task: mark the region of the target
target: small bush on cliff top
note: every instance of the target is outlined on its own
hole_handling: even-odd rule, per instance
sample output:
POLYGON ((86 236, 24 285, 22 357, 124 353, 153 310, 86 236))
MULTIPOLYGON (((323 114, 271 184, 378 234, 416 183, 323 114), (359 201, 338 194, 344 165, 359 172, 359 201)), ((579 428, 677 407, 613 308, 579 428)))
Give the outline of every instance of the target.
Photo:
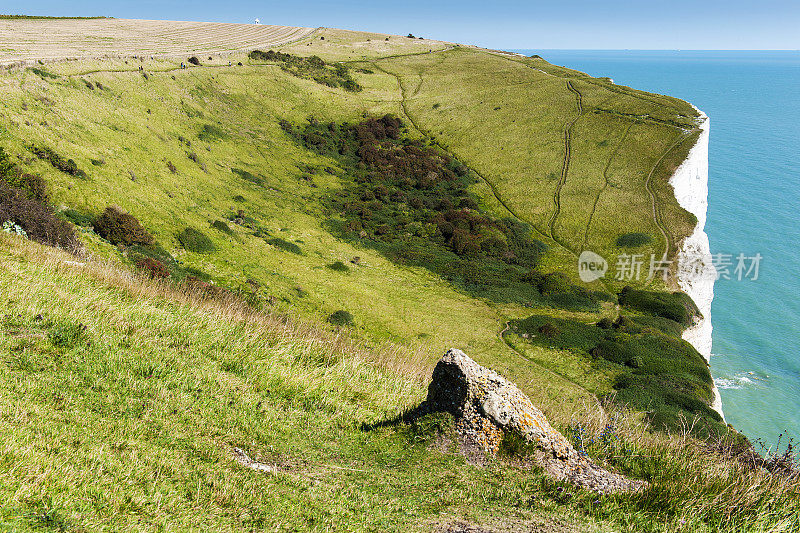
POLYGON ((670 293, 634 289, 627 285, 619 295, 619 303, 626 307, 657 316, 669 319, 685 326, 690 326, 694 318, 701 315, 697 307, 688 295, 680 292, 670 293))
POLYGON ((640 233, 628 233, 619 235, 616 241, 616 245, 620 247, 638 247, 652 242, 652 237, 644 233, 640 233))
POLYGON ((331 324, 337 326, 352 326, 354 323, 353 317, 351 313, 345 310, 338 310, 328 316, 327 321, 331 324))
POLYGON ((208 253, 213 252, 216 248, 210 238, 197 229, 189 227, 183 230, 177 237, 181 245, 188 251, 199 253, 208 253))
POLYGON ((137 244, 146 245, 151 245, 154 241, 153 236, 145 230, 138 220, 134 216, 127 213, 117 206, 109 206, 105 210, 94 222, 94 229, 101 236, 113 244, 128 246, 137 244))

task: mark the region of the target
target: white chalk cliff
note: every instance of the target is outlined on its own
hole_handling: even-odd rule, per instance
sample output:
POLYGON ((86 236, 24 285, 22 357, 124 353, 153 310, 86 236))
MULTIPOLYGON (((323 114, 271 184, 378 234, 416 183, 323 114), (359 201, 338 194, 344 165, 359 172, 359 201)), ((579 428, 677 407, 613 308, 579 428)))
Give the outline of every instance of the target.
MULTIPOLYGON (((683 241, 677 257, 677 278, 679 287, 692 298, 702 314, 702 318, 684 332, 683 338, 690 343, 710 362, 712 339, 711 306, 714 294, 714 285, 716 274, 712 259, 708 237, 704 230, 708 204, 708 151, 710 131, 710 119, 698 108, 701 133, 696 143, 690 151, 686 159, 670 178, 679 205, 697 217, 697 224, 692 234, 683 241)), ((712 407, 723 416, 721 398, 718 390, 715 385, 712 407)))

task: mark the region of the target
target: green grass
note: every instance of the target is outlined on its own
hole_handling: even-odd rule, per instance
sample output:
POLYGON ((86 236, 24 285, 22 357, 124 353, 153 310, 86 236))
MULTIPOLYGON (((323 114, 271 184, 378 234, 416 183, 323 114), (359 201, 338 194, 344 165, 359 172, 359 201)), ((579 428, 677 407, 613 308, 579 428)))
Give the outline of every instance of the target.
MULTIPOLYGON (((482 467, 467 464, 449 441, 452 424, 445 416, 385 425, 424 398, 424 382, 413 376, 420 359, 397 357, 403 353, 353 342, 280 317, 256 313, 234 300, 203 300, 168 285, 138 279, 103 262, 87 261, 83 267, 68 264, 74 257, 0 233, 0 287, 6 312, 0 319, 0 465, 0 525, 1 529, 154 530, 271 530, 430 531, 433 526, 457 518, 480 524, 500 519, 529 520, 554 529, 558 523, 582 531, 748 531, 798 527, 798 487, 777 476, 747 470, 692 442, 644 432, 632 417, 605 405, 616 417, 605 421, 592 406, 573 413, 573 429, 578 424, 585 439, 575 444, 600 461, 653 484, 644 494, 615 496, 588 493, 550 480, 537 468, 525 467, 526 447, 505 443, 512 460, 493 461, 482 467), (234 447, 278 469, 273 475, 246 469, 234 460, 234 447)), ((561 427, 574 440, 576 431, 561 427)))
MULTIPOLYGON (((682 464, 677 440, 632 432, 626 438, 646 440, 651 461, 623 460, 626 470, 661 483, 644 498, 615 499, 600 513, 586 494, 566 502, 539 473, 473 469, 453 457, 432 456, 401 430, 365 434, 353 427, 391 417, 422 399, 425 377, 444 350, 456 346, 518 384, 558 427, 565 429, 587 407, 599 413, 597 398, 615 392, 659 427, 686 412, 707 415, 708 377, 678 337, 694 312, 658 280, 645 288, 641 282, 620 301, 640 332, 603 348, 611 361, 587 353, 609 339, 589 324, 618 318, 615 295, 624 287, 613 280, 585 286, 577 282, 576 253, 587 248, 609 257, 627 250, 620 234, 660 236, 638 246, 637 253, 659 255, 690 233, 695 219, 677 205, 667 180, 693 144, 693 110, 686 102, 619 86, 533 58, 521 58, 436 42, 326 29, 282 49, 296 57, 319 56, 328 65, 344 61, 361 92, 332 87, 243 55, 230 56, 236 67, 211 63, 180 70, 180 60, 84 60, 50 64, 47 71, 3 70, 0 144, 25 171, 46 178, 51 203, 61 208, 62 217, 84 226, 108 205, 118 205, 136 218, 157 244, 117 248, 83 226, 81 241, 95 258, 132 265, 145 258, 163 263, 171 274, 164 286, 188 278, 203 299, 245 297, 257 307, 309 321, 334 335, 351 336, 373 353, 386 342, 403 347, 403 355, 373 367, 346 350, 311 349, 294 337, 283 344, 241 322, 151 294, 129 296, 116 286, 40 265, 13 246, 1 281, 8 308, 23 324, 6 330, 2 342, 14 370, 2 408, 16 408, 20 390, 30 390, 36 409, 50 418, 48 436, 38 439, 33 426, 14 429, 11 447, 43 446, 29 466, 48 480, 44 485, 13 479, 15 499, 0 517, 15 524, 131 528, 144 516, 148 528, 184 529, 200 523, 210 529, 284 528, 309 529, 431 529, 424 519, 473 507, 477 516, 580 512, 581 522, 597 518, 629 530, 678 530, 682 518, 702 530, 776 523, 791 506, 780 500, 775 515, 751 500, 752 521, 721 509, 743 495, 703 468, 700 454, 682 464), (541 242, 532 271, 499 261, 470 261, 459 242, 405 242, 433 210, 411 209, 412 190, 380 206, 381 225, 365 228, 379 238, 378 226, 394 226, 390 242, 341 231, 353 219, 346 203, 395 184, 374 182, 349 151, 310 149, 281 125, 346 128, 390 112, 403 120, 402 144, 429 146, 456 175, 461 162, 468 172, 444 198, 492 223, 474 233, 486 255, 516 242, 541 242), (267 480, 237 469, 226 454, 232 445, 263 457, 289 457, 292 465, 310 463, 312 473, 267 480), (553 325, 545 342, 532 342, 505 325, 536 318, 553 325), (489 283, 464 284, 465 275, 502 280, 514 273, 516 285, 500 298, 489 283), (56 470, 45 470, 50 443, 75 443, 56 470), (67 170, 89 169, 83 177, 30 154, 28 146, 49 148, 67 170), (87 338, 56 348, 49 333, 70 340, 83 323, 87 338), (353 318, 345 329, 326 321, 336 313, 353 318), (69 486, 68 464, 82 473, 82 481, 69 486), (204 238, 181 240, 185 228, 195 228, 204 238), (90 421, 82 425, 56 424, 60 417, 90 421), (52 393, 74 400, 61 411, 52 393), (101 472, 102 481, 93 490, 88 472, 101 472), (683 467, 683 487, 671 484, 683 467), (684 397, 663 395, 673 385, 684 397), (142 463, 124 466, 135 453, 142 463), (128 443, 118 451, 103 443, 128 443), (271 504, 258 496, 277 494, 271 504), (720 489, 733 492, 715 501, 720 489)), ((730 479, 748 491, 750 477, 741 472, 730 479)))
MULTIPOLYGON (((376 35, 325 30, 318 35, 283 48, 296 56, 318 55, 328 63, 357 60, 350 72, 364 90, 354 93, 293 76, 274 64, 253 63, 243 56, 245 66, 208 65, 181 71, 178 60, 145 60, 142 65, 151 77, 144 81, 135 65, 116 60, 65 62, 47 66, 57 78, 41 78, 28 71, 6 72, 3 146, 13 153, 23 153, 27 144, 47 146, 92 172, 85 183, 34 159, 25 168, 48 179, 54 203, 80 213, 96 213, 115 203, 136 217, 176 263, 167 262, 179 278, 188 269, 203 273, 218 286, 239 288, 251 279, 261 284, 261 296, 280 309, 323 322, 333 311, 344 310, 359 318, 354 331, 365 338, 404 344, 426 352, 431 366, 441 351, 455 345, 521 383, 548 415, 568 418, 571 410, 591 397, 585 381, 599 383, 596 393, 612 390, 606 376, 564 369, 555 380, 542 370, 562 364, 556 353, 546 350, 533 362, 497 336, 507 319, 525 316, 531 304, 557 316, 560 308, 603 314, 610 304, 601 298, 615 287, 576 285, 573 249, 580 239, 556 228, 556 240, 548 232, 554 184, 548 176, 561 173, 564 118, 573 118, 576 101, 565 80, 583 92, 585 112, 573 126, 573 172, 564 184, 561 220, 585 220, 589 247, 601 253, 616 250, 615 240, 623 228, 647 226, 653 218, 646 209, 602 210, 625 201, 650 206, 642 178, 673 137, 674 128, 663 125, 691 107, 677 100, 620 88, 537 60, 516 61, 484 51, 460 48, 428 54, 447 45, 402 38, 378 39, 376 35), (539 263, 541 273, 561 271, 570 281, 560 290, 541 291, 538 278, 520 279, 501 298, 482 291, 488 284, 459 282, 471 276, 506 278, 504 263, 477 270, 458 257, 424 254, 425 249, 381 250, 355 239, 342 240, 329 224, 328 199, 350 185, 350 167, 337 158, 301 147, 279 126, 282 120, 301 125, 314 116, 319 123, 356 124, 366 114, 379 116, 392 111, 406 122, 408 138, 435 137, 439 148, 476 171, 465 191, 492 218, 532 228, 531 238, 547 244, 539 263), (209 230, 206 235, 215 250, 209 253, 186 252, 177 238, 186 227, 206 229, 210 220, 228 220, 232 234, 209 230), (610 184, 600 196, 590 227, 586 201, 568 204, 570 186, 586 190, 589 185, 581 176, 601 176, 605 167, 610 184), (588 113, 594 101, 621 112, 649 113, 663 121, 635 123, 610 113, 588 113), (362 265, 347 276, 333 276, 324 265, 358 255, 362 265), (207 167, 205 171, 185 156, 188 146, 207 167), (89 90, 83 80, 101 84, 105 90, 89 90), (612 154, 624 136, 624 148, 612 154)), ((103 257, 119 257, 119 253, 90 233, 83 233, 87 249, 103 257)), ((683 213, 671 198, 664 198, 662 213, 683 213)), ((676 235, 690 233, 678 224, 670 226, 676 235)))

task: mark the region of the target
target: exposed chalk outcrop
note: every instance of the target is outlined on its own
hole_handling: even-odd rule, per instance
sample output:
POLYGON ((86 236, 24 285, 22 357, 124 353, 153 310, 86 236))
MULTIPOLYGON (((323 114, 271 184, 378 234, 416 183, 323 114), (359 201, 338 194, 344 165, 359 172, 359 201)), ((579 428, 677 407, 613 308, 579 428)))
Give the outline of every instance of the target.
MULTIPOLYGON (((697 224, 693 233, 682 242, 677 259, 677 279, 680 288, 691 297, 702 314, 702 318, 698 319, 693 326, 685 330, 683 338, 689 342, 710 362, 712 338, 711 306, 714 294, 715 270, 713 264, 708 237, 704 230, 706 221, 708 202, 708 152, 710 132, 710 119, 698 109, 699 115, 701 134, 685 160, 675 172, 670 180, 679 205, 697 217, 697 224)), ((715 398, 711 407, 723 416, 720 393, 715 385, 714 392, 715 398)))

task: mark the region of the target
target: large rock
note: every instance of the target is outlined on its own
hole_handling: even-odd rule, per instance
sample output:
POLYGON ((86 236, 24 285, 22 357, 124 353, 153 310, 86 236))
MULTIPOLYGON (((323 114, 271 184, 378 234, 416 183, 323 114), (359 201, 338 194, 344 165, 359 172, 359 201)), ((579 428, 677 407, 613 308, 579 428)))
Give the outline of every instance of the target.
POLYGON ((450 349, 435 367, 423 411, 431 412, 444 411, 454 415, 458 432, 466 439, 482 448, 487 454, 494 455, 498 450, 505 432, 515 432, 537 448, 535 459, 547 472, 558 479, 567 479, 586 488, 603 492, 615 492, 639 489, 644 486, 644 482, 631 480, 601 468, 576 451, 567 439, 551 426, 542 412, 513 384, 495 372, 479 365, 460 350, 450 349))

